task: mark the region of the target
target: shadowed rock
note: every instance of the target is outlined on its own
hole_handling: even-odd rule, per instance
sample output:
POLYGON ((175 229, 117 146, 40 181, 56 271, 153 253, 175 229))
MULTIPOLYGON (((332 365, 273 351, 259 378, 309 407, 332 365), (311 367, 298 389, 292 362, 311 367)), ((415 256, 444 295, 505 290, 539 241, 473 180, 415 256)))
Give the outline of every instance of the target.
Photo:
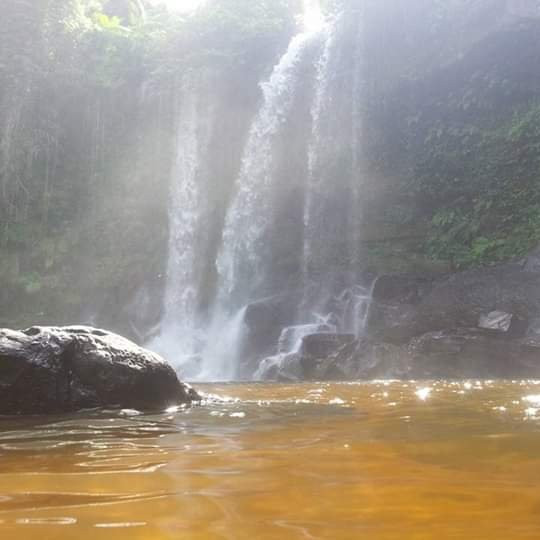
POLYGON ((117 407, 147 410, 152 409, 156 410, 200 400, 196 392, 187 385, 179 381, 173 368, 159 356, 113 333, 88 327, 77 326, 73 327, 33 327, 23 331, 0 329, 0 414, 45 414, 71 412, 87 408, 104 407, 117 407))

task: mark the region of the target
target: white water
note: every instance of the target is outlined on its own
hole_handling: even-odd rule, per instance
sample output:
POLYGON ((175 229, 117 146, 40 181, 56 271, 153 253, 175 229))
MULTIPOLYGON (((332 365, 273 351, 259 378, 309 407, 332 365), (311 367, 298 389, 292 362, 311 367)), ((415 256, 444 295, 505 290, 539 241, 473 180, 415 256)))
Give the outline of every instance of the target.
MULTIPOLYGON (((308 150, 308 172, 305 192, 304 211, 304 239, 302 265, 302 271, 304 295, 309 295, 310 291, 309 283, 310 279, 310 266, 315 255, 315 241, 318 231, 315 224, 316 218, 314 205, 322 195, 321 191, 320 180, 316 176, 316 171, 319 164, 320 155, 319 151, 323 143, 321 131, 321 120, 324 110, 328 105, 327 101, 329 80, 329 70, 331 53, 335 43, 336 29, 335 20, 326 24, 324 28, 324 43, 321 54, 316 67, 316 78, 313 101, 311 108, 311 135, 308 150)), ((309 298, 304 296, 303 305, 304 316, 306 307, 309 303, 309 298)))
POLYGON ((259 112, 253 123, 243 156, 241 170, 236 183, 238 191, 228 214, 223 235, 223 244, 218 260, 218 270, 220 277, 219 301, 227 303, 230 297, 241 287, 241 295, 244 302, 251 300, 266 276, 263 261, 265 250, 265 235, 272 220, 272 199, 271 195, 273 176, 273 147, 275 139, 291 111, 299 76, 298 69, 306 49, 318 34, 320 29, 309 28, 293 38, 286 52, 274 69, 268 81, 261 84, 264 100, 259 112))
POLYGON ((194 379, 205 381, 229 381, 238 379, 238 360, 240 356, 245 334, 244 318, 246 313, 244 307, 231 317, 224 313, 216 314, 206 332, 206 344, 201 353, 201 369, 194 379))
POLYGON ((275 220, 274 193, 278 189, 275 158, 277 143, 282 142, 284 130, 292 115, 299 89, 305 82, 305 62, 318 50, 310 110, 311 129, 308 135, 303 216, 304 237, 301 267, 304 289, 303 309, 297 325, 285 328, 276 347, 278 354, 261 363, 258 376, 270 367, 288 364, 293 370, 304 336, 318 332, 362 334, 367 320, 371 291, 353 284, 336 296, 331 287, 318 298, 313 298, 310 287, 327 270, 325 265, 333 252, 327 251, 329 234, 339 234, 345 222, 355 230, 345 240, 349 263, 357 265, 360 193, 358 188, 361 165, 359 150, 361 131, 361 82, 359 73, 362 57, 360 27, 358 40, 353 55, 354 73, 345 99, 346 115, 350 121, 350 135, 346 144, 352 166, 348 184, 336 187, 329 184, 328 157, 342 141, 333 141, 334 133, 343 127, 333 113, 336 97, 334 63, 344 51, 338 39, 340 19, 324 21, 316 0, 305 0, 304 29, 296 35, 266 81, 261 83, 262 103, 252 123, 244 149, 234 195, 226 217, 216 264, 218 275, 218 289, 211 321, 202 326, 198 319, 200 276, 201 230, 206 227, 201 218, 205 211, 200 170, 206 158, 210 128, 203 123, 212 117, 208 108, 201 110, 198 87, 191 82, 185 86, 179 116, 177 158, 171 195, 169 258, 167 276, 165 312, 159 337, 150 346, 170 359, 186 377, 196 380, 232 380, 239 376, 239 363, 246 329, 244 324, 245 306, 264 295, 265 285, 271 277, 271 257, 269 245, 275 220), (333 207, 326 203, 333 189, 348 189, 349 199, 345 212, 332 213, 333 207))
POLYGON ((169 240, 164 312, 160 333, 149 346, 167 358, 177 367, 198 352, 201 337, 197 322, 198 288, 197 261, 200 239, 201 224, 200 219, 203 202, 202 184, 197 177, 208 141, 210 129, 202 121, 211 117, 201 100, 201 82, 188 77, 180 91, 178 116, 176 150, 176 159, 173 167, 169 209, 169 240))
POLYGON ((363 131, 362 126, 362 112, 361 108, 362 98, 362 66, 364 55, 363 42, 364 30, 363 28, 364 18, 360 12, 361 7, 358 7, 357 18, 358 16, 357 37, 355 44, 351 103, 352 112, 351 135, 352 173, 350 177, 350 185, 352 205, 351 210, 351 216, 349 230, 352 232, 350 242, 349 250, 351 254, 351 258, 354 266, 358 266, 360 256, 359 252, 361 225, 361 217, 360 213, 361 203, 362 180, 363 176, 361 155, 360 157, 361 139, 363 131))

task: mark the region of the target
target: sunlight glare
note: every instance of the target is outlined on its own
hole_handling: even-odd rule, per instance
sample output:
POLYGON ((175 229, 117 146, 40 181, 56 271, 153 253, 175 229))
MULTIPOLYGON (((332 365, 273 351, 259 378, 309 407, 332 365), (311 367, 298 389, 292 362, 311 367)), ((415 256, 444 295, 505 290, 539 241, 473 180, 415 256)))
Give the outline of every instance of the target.
POLYGON ((206 0, 152 0, 152 3, 155 5, 163 4, 167 6, 168 9, 172 11, 183 12, 187 13, 195 10, 203 4, 206 0))
POLYGON ((311 32, 315 32, 323 26, 324 22, 324 18, 321 9, 320 4, 318 0, 304 0, 304 4, 303 25, 306 31, 311 32))
POLYGON ((421 401, 426 401, 430 396, 432 392, 432 390, 433 389, 425 387, 427 388, 422 388, 417 390, 415 393, 419 399, 423 400, 421 401))

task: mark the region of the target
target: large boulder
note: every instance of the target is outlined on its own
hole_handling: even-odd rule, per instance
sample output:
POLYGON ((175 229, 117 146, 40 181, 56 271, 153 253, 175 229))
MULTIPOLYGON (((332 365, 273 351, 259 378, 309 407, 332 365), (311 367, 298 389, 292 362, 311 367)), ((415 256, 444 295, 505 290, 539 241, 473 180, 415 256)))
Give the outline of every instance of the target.
POLYGON ((0 414, 45 414, 71 412, 87 408, 110 407, 156 410, 200 400, 196 392, 187 385, 180 382, 173 368, 159 356, 113 333, 89 327, 76 326, 72 327, 34 327, 21 331, 0 329, 0 414))

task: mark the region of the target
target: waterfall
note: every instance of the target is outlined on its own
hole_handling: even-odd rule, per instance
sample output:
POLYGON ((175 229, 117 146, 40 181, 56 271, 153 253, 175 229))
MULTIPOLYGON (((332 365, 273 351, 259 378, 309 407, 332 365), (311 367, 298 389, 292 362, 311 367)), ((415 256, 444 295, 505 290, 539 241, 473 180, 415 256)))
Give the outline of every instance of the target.
POLYGON ((236 301, 241 304, 253 299, 253 295, 260 294, 266 277, 265 256, 267 248, 266 239, 272 219, 273 155, 274 142, 287 118, 292 108, 299 75, 298 70, 306 50, 319 34, 319 29, 313 27, 315 16, 307 29, 293 38, 286 52, 275 67, 268 81, 261 84, 264 100, 260 110, 252 125, 245 149, 240 173, 237 182, 237 194, 228 214, 223 235, 223 244, 218 260, 218 270, 221 278, 220 291, 220 300, 237 297, 236 301))
POLYGON ((324 44, 321 55, 317 62, 315 87, 313 101, 311 108, 311 136, 308 148, 308 172, 306 180, 303 224, 304 222, 304 235, 302 265, 302 276, 304 297, 302 303, 302 312, 300 316, 306 316, 306 310, 309 304, 311 263, 315 254, 315 239, 318 232, 316 225, 315 205, 324 196, 320 193, 321 187, 315 175, 316 169, 320 158, 319 151, 323 143, 321 131, 321 119, 324 109, 328 105, 327 101, 329 80, 329 72, 331 52, 335 44, 336 29, 335 22, 331 22, 324 27, 324 44))
POLYGON ((357 7, 356 14, 358 19, 357 28, 357 35, 354 46, 354 58, 352 84, 351 111, 351 141, 352 169, 350 177, 351 200, 352 204, 351 211, 351 218, 349 228, 351 232, 350 245, 350 252, 354 266, 358 266, 360 256, 359 251, 361 224, 360 210, 361 206, 361 181, 363 177, 362 162, 360 151, 363 129, 361 102, 363 74, 363 65, 364 51, 363 47, 364 27, 363 28, 364 18, 360 7, 357 7))
POLYGON ((360 263, 361 199, 362 169, 361 140, 362 134, 362 109, 363 16, 359 7, 338 13, 326 26, 324 46, 317 64, 317 73, 311 112, 311 132, 308 150, 308 170, 305 187, 303 264, 302 265, 303 299, 298 316, 305 321, 312 319, 312 313, 335 295, 358 284, 360 263), (343 38, 352 35, 353 39, 343 38))
POLYGON ((204 79, 188 76, 182 83, 182 87, 178 97, 179 102, 176 131, 177 135, 175 161, 173 165, 169 209, 169 239, 164 311, 160 334, 149 346, 166 356, 174 365, 178 366, 191 359, 200 349, 200 331, 198 321, 199 272, 201 251, 201 243, 204 239, 204 225, 201 220, 205 210, 205 200, 204 186, 200 176, 211 129, 208 123, 212 115, 208 105, 204 99, 204 79))
POLYGON ((346 333, 362 336, 369 308, 370 289, 357 280, 361 193, 362 157, 360 152, 362 131, 361 95, 362 91, 361 63, 363 59, 360 11, 342 13, 325 21, 315 0, 304 0, 304 27, 294 38, 266 80, 260 84, 262 100, 249 128, 220 236, 221 243, 208 261, 205 217, 216 209, 207 207, 213 179, 206 177, 205 164, 211 157, 212 109, 198 80, 188 75, 181 93, 176 157, 170 198, 170 237, 164 314, 159 337, 150 345, 170 358, 189 379, 228 380, 240 377, 239 362, 243 355, 247 328, 244 321, 250 303, 281 292, 284 287, 302 288, 303 300, 293 325, 282 327, 275 355, 259 366, 258 376, 269 367, 295 361, 304 337, 314 333, 346 333), (210 317, 201 318, 202 275, 209 264, 217 270, 217 288, 210 317), (282 269, 274 260, 284 254, 292 260, 282 269), (304 141, 289 149, 291 133, 304 141), (288 270, 297 277, 288 282, 288 270), (292 158, 298 161, 294 167, 287 161, 292 158), (355 42, 343 38, 352 33, 355 42))

